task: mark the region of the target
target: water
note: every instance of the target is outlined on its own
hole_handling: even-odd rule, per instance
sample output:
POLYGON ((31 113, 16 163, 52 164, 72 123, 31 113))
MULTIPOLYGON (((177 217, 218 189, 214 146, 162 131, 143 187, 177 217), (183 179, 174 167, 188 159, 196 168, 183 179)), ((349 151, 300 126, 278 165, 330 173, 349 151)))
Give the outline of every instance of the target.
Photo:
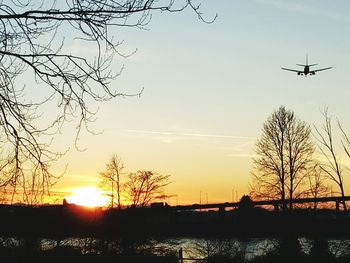
MULTIPOLYGON (((278 249, 281 243, 278 239, 264 238, 239 239, 235 238, 225 239, 184 238, 179 238, 156 240, 157 239, 139 240, 104 240, 93 238, 67 238, 60 240, 47 239, 35 240, 27 240, 12 238, 0 238, 0 246, 5 247, 21 247, 29 245, 43 251, 53 250, 59 247, 76 251, 83 254, 90 253, 102 254, 107 252, 120 253, 135 253, 161 255, 178 255, 178 251, 182 249, 184 258, 193 259, 202 259, 216 255, 223 255, 233 257, 240 257, 248 261, 256 257, 265 255, 278 249)), ((330 239, 325 241, 330 252, 337 257, 343 256, 348 254, 350 249, 350 239, 330 239)), ((298 239, 301 251, 306 254, 309 254, 313 245, 313 240, 304 237, 298 239)))

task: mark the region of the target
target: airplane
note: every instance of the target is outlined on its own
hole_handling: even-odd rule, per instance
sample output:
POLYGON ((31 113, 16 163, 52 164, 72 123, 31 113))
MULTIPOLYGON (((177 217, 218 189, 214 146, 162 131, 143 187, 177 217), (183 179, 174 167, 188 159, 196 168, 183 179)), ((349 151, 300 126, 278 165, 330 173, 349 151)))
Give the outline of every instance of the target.
POLYGON ((309 73, 309 75, 315 75, 316 72, 327 70, 333 68, 331 67, 323 68, 314 70, 310 70, 310 67, 315 66, 318 64, 313 64, 309 65, 308 62, 308 55, 306 55, 306 65, 300 64, 296 64, 296 65, 304 67, 304 70, 297 70, 285 68, 282 67, 281 69, 289 71, 296 72, 298 76, 299 75, 304 76, 306 77, 309 73))

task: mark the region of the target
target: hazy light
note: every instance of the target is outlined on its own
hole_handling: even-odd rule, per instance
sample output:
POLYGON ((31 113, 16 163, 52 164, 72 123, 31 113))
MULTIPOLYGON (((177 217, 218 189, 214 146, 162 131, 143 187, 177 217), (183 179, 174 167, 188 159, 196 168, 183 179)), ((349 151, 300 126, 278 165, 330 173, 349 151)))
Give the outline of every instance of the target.
POLYGON ((93 187, 84 187, 76 189, 72 191, 72 195, 64 197, 69 204, 74 204, 82 206, 90 207, 103 206, 107 206, 109 202, 109 198, 107 196, 103 195, 100 189, 92 186, 93 187))

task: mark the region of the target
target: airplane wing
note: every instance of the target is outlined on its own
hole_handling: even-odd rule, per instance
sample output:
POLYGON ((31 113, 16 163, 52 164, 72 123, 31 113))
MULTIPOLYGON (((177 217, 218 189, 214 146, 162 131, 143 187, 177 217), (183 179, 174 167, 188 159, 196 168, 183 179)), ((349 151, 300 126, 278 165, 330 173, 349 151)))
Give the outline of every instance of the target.
POLYGON ((328 67, 326 68, 319 69, 313 70, 312 71, 312 72, 316 72, 330 69, 333 67, 328 67))
POLYGON ((282 67, 281 69, 285 70, 299 73, 303 73, 303 71, 291 69, 285 68, 282 67))

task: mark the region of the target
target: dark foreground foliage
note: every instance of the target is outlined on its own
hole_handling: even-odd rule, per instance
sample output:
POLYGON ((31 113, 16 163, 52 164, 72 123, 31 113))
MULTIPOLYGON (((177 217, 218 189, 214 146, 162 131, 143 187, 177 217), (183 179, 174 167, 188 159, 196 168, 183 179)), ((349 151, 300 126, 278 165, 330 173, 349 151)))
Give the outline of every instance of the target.
MULTIPOLYGON (((47 263, 78 262, 93 263, 102 262, 100 263, 115 262, 142 262, 165 263, 176 263, 181 262, 177 255, 170 256, 172 255, 137 255, 127 254, 123 255, 113 254, 105 254, 91 253, 83 254, 74 249, 61 248, 49 251, 31 251, 20 249, 1 249, 0 262, 7 262, 20 263, 28 262, 47 263)), ((240 255, 234 256, 230 256, 223 254, 214 255, 209 257, 195 260, 185 261, 183 262, 226 263, 283 263, 308 263, 312 262, 319 263, 341 263, 350 262, 350 256, 344 256, 336 257, 333 255, 329 254, 325 256, 322 252, 319 254, 308 254, 308 255, 301 253, 289 254, 291 253, 285 254, 281 251, 274 251, 274 252, 248 260, 240 255)))
POLYGON ((53 206, 33 208, 28 207, 0 206, 0 236, 15 237, 35 237, 58 239, 68 237, 92 237, 104 239, 112 239, 124 237, 132 237, 138 239, 146 237, 245 237, 274 237, 279 238, 285 235, 292 235, 313 237, 319 235, 326 238, 333 237, 350 237, 350 214, 346 212, 338 212, 331 210, 296 209, 291 211, 282 212, 270 211, 260 208, 251 208, 226 211, 177 211, 171 207, 151 208, 132 208, 119 210, 115 209, 107 210, 84 208, 72 206, 53 206), (23 225, 23 218, 27 219, 23 225))
POLYGON ((177 246, 173 246, 169 243, 167 248, 163 247, 163 250, 158 250, 162 241, 153 243, 148 240, 136 241, 128 240, 110 241, 104 240, 80 239, 81 243, 75 246, 59 246, 61 242, 55 243, 56 247, 45 248, 32 240, 19 240, 6 246, 4 242, 0 248, 0 262, 12 262, 14 263, 35 262, 39 263, 44 262, 56 263, 69 262, 103 263, 112 262, 151 262, 158 263, 193 262, 218 263, 285 263, 308 263, 312 262, 321 263, 341 263, 350 262, 349 246, 343 248, 340 254, 336 255, 330 251, 329 243, 326 239, 320 238, 315 238, 312 242, 311 248, 306 254, 296 236, 288 236, 280 239, 276 244, 275 248, 263 254, 250 258, 242 248, 239 242, 226 239, 216 239, 214 240, 200 239, 199 243, 193 249, 194 254, 187 254, 182 262, 177 246))
POLYGON ((176 211, 168 207, 116 210, 91 209, 65 206, 30 208, 10 206, 1 206, 0 211, 0 262, 48 262, 52 263, 77 262, 181 262, 178 243, 166 243, 161 240, 175 240, 179 238, 192 238, 200 241, 195 245, 193 254, 186 252, 183 256, 192 260, 183 262, 283 263, 307 263, 311 262, 322 263, 341 263, 350 262, 350 215, 346 212, 337 212, 333 210, 318 210, 302 209, 284 212, 270 211, 248 206, 230 211, 176 211), (242 244, 251 238, 257 238, 274 240, 273 246, 250 257, 242 244), (336 253, 332 246, 333 237, 343 248, 336 253), (297 237, 306 237, 309 243, 308 252, 297 237))
POLYGON ((112 262, 143 262, 166 263, 173 263, 178 262, 178 258, 174 256, 169 255, 169 256, 164 255, 160 256, 153 255, 135 254, 110 254, 89 253, 83 254, 79 251, 73 248, 60 248, 48 251, 31 251, 26 249, 20 248, 21 249, 2 249, 0 253, 0 262, 23 263, 31 262, 42 263, 53 263, 74 262, 95 263, 99 262, 103 263, 112 262))

